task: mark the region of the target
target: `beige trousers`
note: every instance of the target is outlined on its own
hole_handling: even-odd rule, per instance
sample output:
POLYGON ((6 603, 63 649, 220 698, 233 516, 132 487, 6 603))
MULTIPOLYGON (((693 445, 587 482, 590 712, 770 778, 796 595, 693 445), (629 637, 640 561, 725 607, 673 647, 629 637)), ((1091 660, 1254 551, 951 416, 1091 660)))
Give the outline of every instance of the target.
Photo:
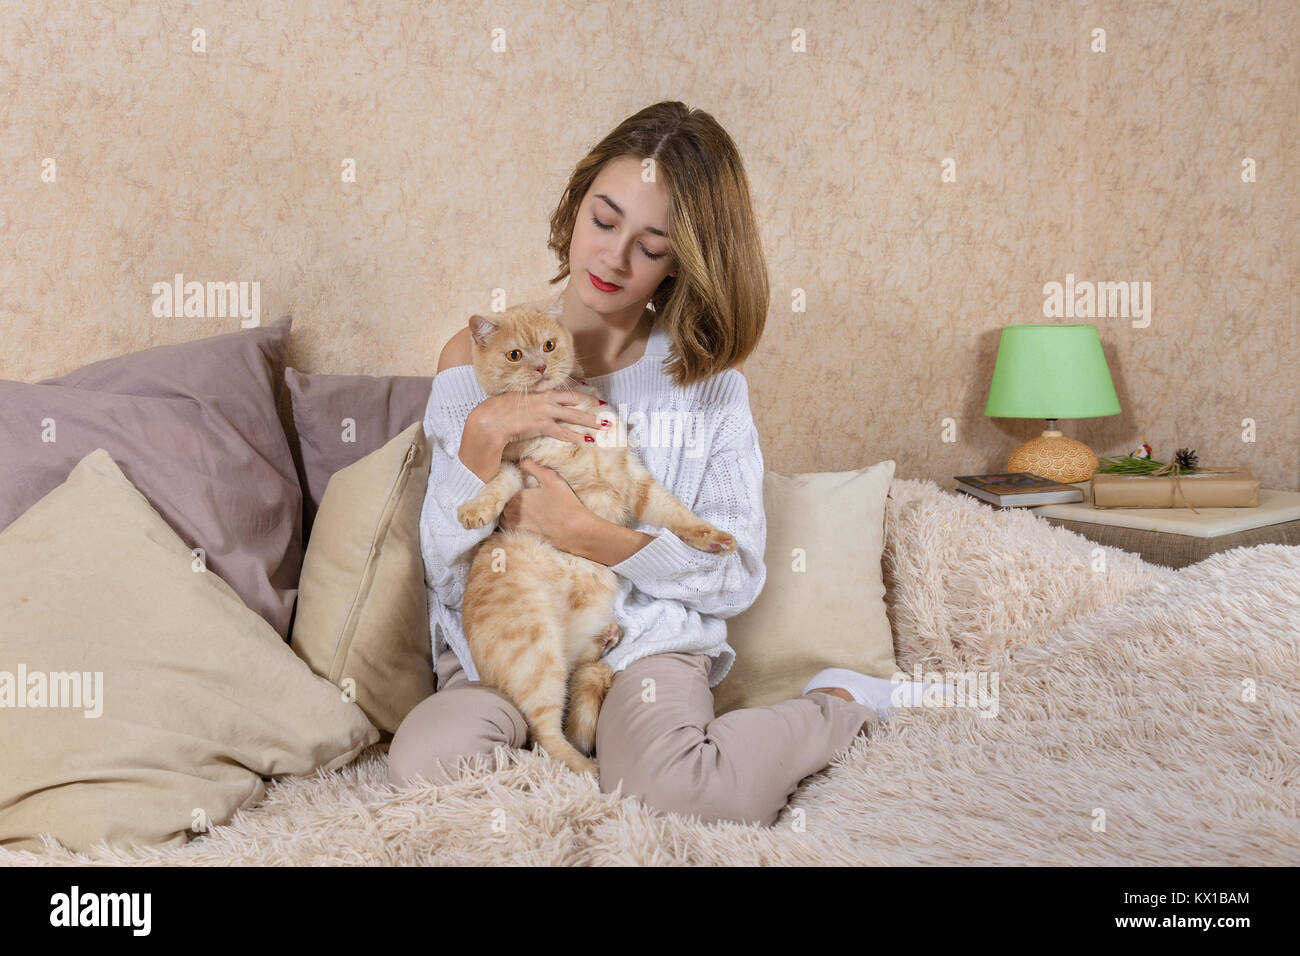
MULTIPOLYGON (((641 658, 616 674, 598 717, 594 759, 598 761, 600 792, 611 793, 622 783, 622 792, 661 812, 698 816, 702 822, 731 821, 772 825, 802 779, 822 769, 880 719, 871 708, 826 694, 814 694, 762 707, 734 710, 716 718, 708 677, 712 660, 704 654, 663 653, 641 658)), ((468 680, 452 650, 445 650, 437 661, 438 691, 417 705, 399 725, 388 752, 389 781, 399 785, 417 781, 440 784, 455 780, 465 765, 463 759, 491 753, 495 747, 519 748, 533 745, 523 716, 503 692, 468 680)))

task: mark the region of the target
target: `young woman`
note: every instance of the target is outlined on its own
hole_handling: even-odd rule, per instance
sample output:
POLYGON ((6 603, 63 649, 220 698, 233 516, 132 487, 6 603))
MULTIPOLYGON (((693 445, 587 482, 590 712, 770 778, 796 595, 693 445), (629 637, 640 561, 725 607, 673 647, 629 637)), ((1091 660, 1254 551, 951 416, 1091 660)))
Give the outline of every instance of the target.
MULTIPOLYGON (((697 515, 738 538, 739 548, 727 556, 695 551, 667 530, 652 535, 606 521, 587 510, 558 473, 525 459, 521 464, 540 484, 520 491, 505 509, 499 526, 534 531, 558 548, 607 565, 624 579, 614 610, 624 638, 604 656, 615 674, 598 719, 595 749, 601 791, 637 795, 647 806, 715 820, 773 823, 802 778, 827 766, 862 730, 888 714, 893 683, 840 668, 814 674, 800 698, 715 716, 711 688, 722 681, 734 660, 724 621, 751 606, 764 583, 763 461, 741 368, 762 335, 770 290, 746 175, 733 141, 708 113, 665 101, 628 117, 578 164, 551 222, 550 246, 562 263, 554 282, 570 279, 550 308, 571 332, 585 376, 615 408, 699 420, 704 454, 680 441, 634 445, 649 470, 697 515)), ((421 526, 438 678, 437 692, 413 709, 397 730, 388 755, 391 782, 454 780, 462 758, 525 746, 529 735, 524 718, 505 695, 480 683, 460 629, 460 610, 472 550, 494 527, 466 531, 456 520, 456 510, 498 472, 504 446, 515 439, 544 434, 579 444, 583 437, 565 422, 598 427, 599 418, 572 407, 577 393, 561 391, 486 397, 473 372, 468 328, 443 350, 424 423, 434 448, 421 526)))

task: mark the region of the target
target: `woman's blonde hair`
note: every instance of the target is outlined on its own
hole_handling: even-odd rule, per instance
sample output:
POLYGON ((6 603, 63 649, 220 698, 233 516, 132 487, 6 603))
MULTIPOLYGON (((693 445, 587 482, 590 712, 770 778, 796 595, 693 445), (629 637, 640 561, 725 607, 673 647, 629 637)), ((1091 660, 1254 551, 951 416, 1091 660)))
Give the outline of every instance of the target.
POLYGON ((560 269, 550 283, 560 282, 570 274, 568 253, 579 207, 600 170, 608 161, 623 156, 654 160, 655 175, 669 190, 669 244, 678 275, 665 277, 650 299, 657 315, 667 328, 673 345, 667 371, 678 386, 688 386, 741 363, 754 351, 763 332, 769 301, 769 281, 746 174, 734 141, 710 114, 677 101, 665 101, 646 107, 624 120, 577 164, 552 218, 548 246, 560 258, 560 269))

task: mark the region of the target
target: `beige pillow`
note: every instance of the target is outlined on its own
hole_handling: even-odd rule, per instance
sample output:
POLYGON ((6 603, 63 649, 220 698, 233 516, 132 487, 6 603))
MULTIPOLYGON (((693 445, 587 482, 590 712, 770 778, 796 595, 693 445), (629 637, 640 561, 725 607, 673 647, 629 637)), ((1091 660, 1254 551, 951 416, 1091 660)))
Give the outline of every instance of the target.
POLYGON ((237 810, 257 803, 265 793, 264 776, 305 775, 342 766, 378 740, 378 732, 336 687, 312 674, 275 631, 184 543, 101 447, 81 459, 67 478, 0 533, 0 775, 0 846, 41 851, 40 833, 47 833, 72 850, 85 851, 101 840, 114 848, 178 846, 210 824, 226 824, 237 810))
POLYGON ((729 641, 737 657, 725 679, 714 688, 716 714, 798 698, 807 682, 822 668, 840 667, 883 678, 892 678, 897 670, 886 607, 881 561, 885 540, 885 505, 896 462, 890 459, 856 471, 783 475, 769 471, 764 474, 764 506, 768 524, 765 550, 766 578, 761 594, 751 607, 727 621, 729 641))
POLYGON ((414 423, 377 450, 332 475, 322 497, 303 565, 291 645, 314 672, 348 691, 388 743, 405 715, 434 690, 425 571, 419 540, 419 520, 428 481, 430 454, 422 422, 414 423))

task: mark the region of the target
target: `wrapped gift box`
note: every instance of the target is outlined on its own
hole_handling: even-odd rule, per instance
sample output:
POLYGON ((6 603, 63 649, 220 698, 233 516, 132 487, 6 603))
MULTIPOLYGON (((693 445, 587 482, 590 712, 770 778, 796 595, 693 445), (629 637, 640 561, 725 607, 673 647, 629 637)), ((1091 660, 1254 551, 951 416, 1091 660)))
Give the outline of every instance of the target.
POLYGON ((1249 468, 1228 468, 1208 468, 1178 475, 1176 491, 1174 478, 1169 475, 1153 476, 1112 474, 1095 472, 1091 480, 1093 504, 1095 508, 1137 507, 1151 508, 1212 507, 1258 507, 1260 484, 1249 468))

